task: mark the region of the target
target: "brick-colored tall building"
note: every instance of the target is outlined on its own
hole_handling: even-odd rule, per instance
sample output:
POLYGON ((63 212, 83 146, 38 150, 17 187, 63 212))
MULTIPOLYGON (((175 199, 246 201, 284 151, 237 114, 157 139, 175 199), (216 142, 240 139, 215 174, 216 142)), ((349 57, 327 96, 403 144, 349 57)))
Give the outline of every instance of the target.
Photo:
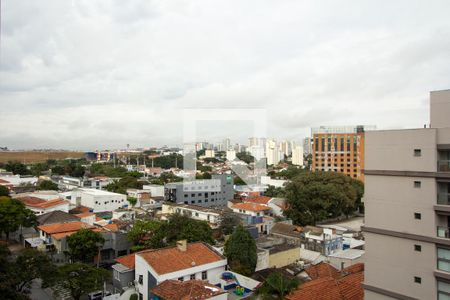
POLYGON ((353 178, 364 181, 364 176, 363 172, 364 166, 364 131, 367 129, 374 129, 374 126, 356 126, 352 127, 321 127, 312 129, 312 171, 331 171, 343 173, 353 178))

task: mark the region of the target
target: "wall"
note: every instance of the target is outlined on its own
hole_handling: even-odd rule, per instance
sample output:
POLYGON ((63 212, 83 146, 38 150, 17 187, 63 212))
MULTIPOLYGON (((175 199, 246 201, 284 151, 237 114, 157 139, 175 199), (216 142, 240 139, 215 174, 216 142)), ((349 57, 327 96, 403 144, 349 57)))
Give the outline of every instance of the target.
POLYGON ((450 127, 450 122, 448 114, 450 110, 450 90, 442 90, 440 91, 432 91, 430 94, 430 113, 431 127, 435 128, 450 127))
POLYGON ((296 261, 300 259, 300 247, 296 247, 298 248, 287 249, 289 250, 282 251, 275 253, 269 255, 269 267, 276 267, 278 268, 283 267, 296 262, 296 261))

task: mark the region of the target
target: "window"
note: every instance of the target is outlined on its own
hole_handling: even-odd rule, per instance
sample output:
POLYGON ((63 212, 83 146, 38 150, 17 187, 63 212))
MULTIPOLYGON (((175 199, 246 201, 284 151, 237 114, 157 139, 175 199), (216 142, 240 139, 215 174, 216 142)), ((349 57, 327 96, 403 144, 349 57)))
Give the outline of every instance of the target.
POLYGON ((195 280, 196 277, 195 274, 191 274, 190 276, 190 280, 195 280))
POLYGON ((141 284, 142 286, 143 282, 143 275, 139 275, 139 281, 138 279, 139 284, 141 284))
POLYGON ((188 194, 184 194, 184 197, 187 198, 188 196, 188 194))
POLYGON ((416 157, 420 157, 421 155, 421 149, 414 149, 414 156, 416 157))
POLYGON ((421 218, 421 213, 414 213, 414 218, 420 220, 421 218))
POLYGON ((442 248, 438 248, 437 251, 438 252, 437 255, 438 256, 437 267, 440 270, 444 270, 442 271, 450 272, 450 249, 442 248))
POLYGON ((414 188, 420 188, 421 186, 421 181, 414 181, 414 188))
POLYGON ((421 252, 421 245, 415 244, 414 246, 414 250, 420 252, 421 252))
POLYGON ((180 281, 184 281, 184 277, 179 277, 178 280, 180 281))
POLYGON ((414 276, 414 282, 420 284, 421 284, 421 277, 414 276))
POLYGON ((191 197, 195 197, 195 194, 193 193, 192 192, 191 197))
POLYGON ((446 300, 450 299, 450 283, 441 281, 438 281, 438 300, 446 300))
POLYGON ((141 293, 139 293, 139 300, 143 300, 143 294, 141 293))
POLYGON ((114 277, 115 279, 120 281, 119 272, 116 270, 114 270, 114 277))
POLYGON ((207 278, 207 271, 203 271, 202 274, 202 280, 206 280, 207 278))

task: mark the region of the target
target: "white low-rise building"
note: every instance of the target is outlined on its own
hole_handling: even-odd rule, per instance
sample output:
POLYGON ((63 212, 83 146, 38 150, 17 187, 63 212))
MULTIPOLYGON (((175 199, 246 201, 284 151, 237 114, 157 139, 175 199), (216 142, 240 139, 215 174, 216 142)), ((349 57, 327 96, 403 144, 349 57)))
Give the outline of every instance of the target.
POLYGON ((76 189, 68 193, 64 193, 66 199, 70 200, 71 204, 76 206, 80 206, 80 205, 91 208, 93 212, 112 211, 116 210, 116 209, 129 207, 129 203, 127 199, 126 195, 106 191, 102 190, 81 188, 82 189, 76 189))
POLYGON ((208 222, 213 228, 217 227, 219 225, 222 215, 222 211, 220 210, 193 205, 179 204, 170 204, 166 203, 162 205, 162 210, 161 212, 163 216, 171 215, 174 214, 178 214, 182 215, 187 216, 192 219, 204 221, 208 222))
POLYGON ((147 250, 135 254, 135 286, 139 294, 139 299, 149 299, 149 290, 166 280, 177 280, 184 281, 197 279, 206 281, 214 285, 219 284, 223 273, 227 264, 227 259, 218 253, 205 243, 199 242, 187 244, 187 241, 179 241, 176 246, 167 248, 147 250))
POLYGON ((32 211, 37 215, 41 215, 50 212, 58 210, 68 213, 69 209, 69 201, 59 198, 49 200, 45 200, 40 198, 29 196, 24 196, 26 197, 21 197, 15 198, 24 204, 26 208, 30 209, 32 211))

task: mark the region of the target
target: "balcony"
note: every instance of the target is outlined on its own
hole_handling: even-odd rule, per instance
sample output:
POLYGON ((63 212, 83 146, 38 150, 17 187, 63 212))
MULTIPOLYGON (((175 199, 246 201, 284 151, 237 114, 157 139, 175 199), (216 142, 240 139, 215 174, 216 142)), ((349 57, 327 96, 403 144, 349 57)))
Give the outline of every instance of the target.
POLYGON ((441 238, 450 239, 450 228, 448 227, 438 226, 437 229, 437 237, 441 238))
POLYGON ((450 193, 438 193, 437 198, 437 204, 440 205, 450 205, 450 193))
POLYGON ((438 172, 450 172, 450 160, 438 160, 438 172))

